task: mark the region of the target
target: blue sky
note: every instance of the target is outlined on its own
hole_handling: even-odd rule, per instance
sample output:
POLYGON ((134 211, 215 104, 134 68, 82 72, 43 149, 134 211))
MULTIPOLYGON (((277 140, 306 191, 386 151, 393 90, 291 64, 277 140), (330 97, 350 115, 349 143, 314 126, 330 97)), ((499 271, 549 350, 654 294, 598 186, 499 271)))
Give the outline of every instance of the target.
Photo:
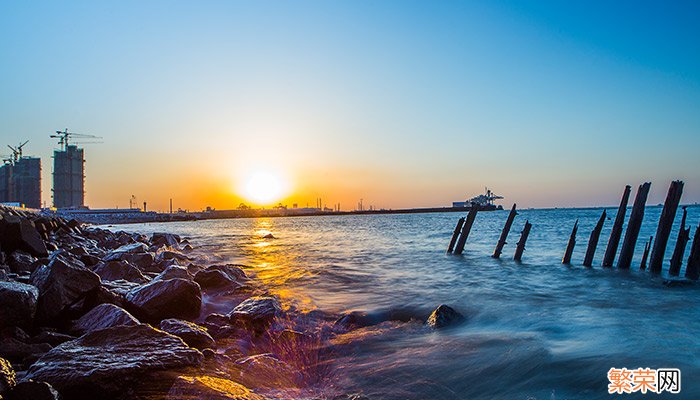
POLYGON ((44 158, 44 199, 50 203, 50 153, 53 145, 47 134, 63 128, 104 137, 105 143, 87 148, 87 200, 94 207, 126 206, 131 193, 163 210, 171 196, 190 209, 235 207, 241 199, 235 187, 251 169, 268 167, 284 173, 294 188, 285 202, 312 202, 320 195, 330 203, 354 205, 359 198, 378 207, 439 206, 481 192, 486 185, 523 206, 576 206, 616 204, 624 185, 653 181, 651 202, 661 202, 671 179, 686 180, 685 202, 700 202, 700 23, 700 2, 399 1, 295 2, 244 1, 162 2, 6 2, 0 3, 0 139, 9 144, 29 139, 28 152, 44 158))

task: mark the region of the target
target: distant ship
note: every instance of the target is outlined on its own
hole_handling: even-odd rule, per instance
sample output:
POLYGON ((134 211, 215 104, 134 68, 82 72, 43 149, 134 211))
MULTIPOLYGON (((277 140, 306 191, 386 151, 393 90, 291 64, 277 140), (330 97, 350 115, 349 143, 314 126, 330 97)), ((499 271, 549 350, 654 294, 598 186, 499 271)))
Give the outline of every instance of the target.
POLYGON ((480 210, 487 211, 497 210, 501 210, 504 208, 500 205, 495 205, 494 202, 496 200, 503 199, 503 197, 495 194, 489 189, 485 187, 485 194, 481 194, 470 199, 465 201, 455 202, 451 203, 453 208, 470 208, 474 205, 478 205, 480 210))

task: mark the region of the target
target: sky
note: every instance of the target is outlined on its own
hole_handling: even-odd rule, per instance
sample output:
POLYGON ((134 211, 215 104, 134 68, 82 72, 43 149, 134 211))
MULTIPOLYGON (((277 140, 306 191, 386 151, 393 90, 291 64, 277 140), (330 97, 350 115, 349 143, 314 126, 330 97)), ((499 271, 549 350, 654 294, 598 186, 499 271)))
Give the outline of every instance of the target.
POLYGON ((670 180, 685 180, 684 203, 700 202, 700 3, 693 1, 340 1, 83 1, 43 2, 7 0, 0 3, 0 145, 29 141, 24 154, 43 157, 43 200, 51 205, 51 154, 58 144, 48 136, 58 129, 104 137, 101 144, 86 144, 86 203, 93 208, 128 207, 131 196, 157 210, 166 210, 171 197, 176 208, 200 210, 208 206, 225 210, 256 202, 244 192, 247 181, 263 172, 282 182, 280 197, 270 202, 314 206, 319 196, 329 208, 338 203, 346 210, 355 208, 361 198, 365 207, 388 208, 447 206, 483 192, 485 185, 504 197, 503 206, 538 207, 617 205, 624 186, 652 182, 649 204, 663 202, 670 180))

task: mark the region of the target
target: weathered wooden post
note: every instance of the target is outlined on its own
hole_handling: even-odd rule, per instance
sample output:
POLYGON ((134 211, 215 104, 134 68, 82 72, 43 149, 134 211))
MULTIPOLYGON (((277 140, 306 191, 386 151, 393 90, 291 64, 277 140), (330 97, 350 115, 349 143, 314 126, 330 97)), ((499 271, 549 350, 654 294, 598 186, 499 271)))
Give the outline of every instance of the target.
POLYGON ((649 267, 650 272, 655 273, 660 273, 662 269, 663 258, 665 253, 669 237, 672 227, 683 190, 683 182, 679 180, 671 183, 659 221, 651 253, 649 267))
POLYGON ((645 205, 650 187, 652 183, 647 182, 639 186, 635 199, 625 235, 622 247, 618 261, 617 267, 621 269, 629 269, 631 264, 639 232, 644 215, 645 205))
POLYGON ((623 194, 614 223, 603 259, 602 266, 605 267, 612 267, 619 244, 622 232, 622 228, 624 223, 628 201, 631 191, 631 186, 626 184, 623 194))
POLYGON ((678 276, 681 268, 684 254, 687 243, 689 239, 690 228, 685 228, 687 213, 686 207, 683 207, 683 214, 680 228, 674 251, 670 261, 669 276, 678 276))
POLYGON ((606 210, 604 210, 590 236, 586 253, 584 259, 583 265, 587 267, 591 267, 596 250, 600 235, 606 216, 606 210))
POLYGON ((578 228, 578 224, 579 220, 577 219, 571 233, 567 246, 564 256, 562 260, 562 264, 570 264, 573 251, 575 246, 576 240, 576 236, 578 228))
POLYGON ((492 257, 497 259, 500 258, 501 253, 503 248, 506 243, 506 240, 513 223, 514 219, 517 214, 516 208, 516 204, 513 205, 507 219, 498 242, 493 254, 492 257))
POLYGON ((454 247, 457 240, 462 227, 465 221, 465 217, 461 217, 458 221, 447 250, 447 253, 452 253, 454 247))
POLYGON ((647 265, 647 261, 651 244, 653 240, 653 236, 651 236, 649 240, 645 245, 645 247, 640 265, 640 270, 645 270, 647 265))
POLYGON ((455 254, 459 255, 463 253, 463 250, 470 232, 472 226, 475 220, 479 205, 472 203, 461 232, 459 239, 458 239, 454 253, 455 254))
POLYGON ((700 273, 700 223, 696 229, 694 239, 692 245, 690 254, 686 268, 685 277, 694 280, 698 280, 700 273))
POLYGON ((516 249, 514 256, 514 261, 521 261, 522 255, 524 251, 526 242, 529 235, 530 230, 532 226, 527 220, 521 234, 520 240, 518 241, 516 249))

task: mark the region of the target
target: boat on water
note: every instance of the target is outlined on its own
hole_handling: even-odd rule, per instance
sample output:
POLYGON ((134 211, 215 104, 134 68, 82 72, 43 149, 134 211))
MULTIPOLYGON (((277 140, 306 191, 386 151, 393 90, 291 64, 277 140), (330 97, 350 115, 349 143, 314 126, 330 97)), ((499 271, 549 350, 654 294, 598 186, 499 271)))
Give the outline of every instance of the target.
POLYGON ((478 206, 480 210, 487 211, 499 210, 503 210, 502 205, 496 205, 494 202, 497 200, 503 199, 503 197, 495 194, 489 189, 485 187, 485 193, 471 198, 465 201, 452 202, 452 208, 470 208, 473 206, 478 206))

